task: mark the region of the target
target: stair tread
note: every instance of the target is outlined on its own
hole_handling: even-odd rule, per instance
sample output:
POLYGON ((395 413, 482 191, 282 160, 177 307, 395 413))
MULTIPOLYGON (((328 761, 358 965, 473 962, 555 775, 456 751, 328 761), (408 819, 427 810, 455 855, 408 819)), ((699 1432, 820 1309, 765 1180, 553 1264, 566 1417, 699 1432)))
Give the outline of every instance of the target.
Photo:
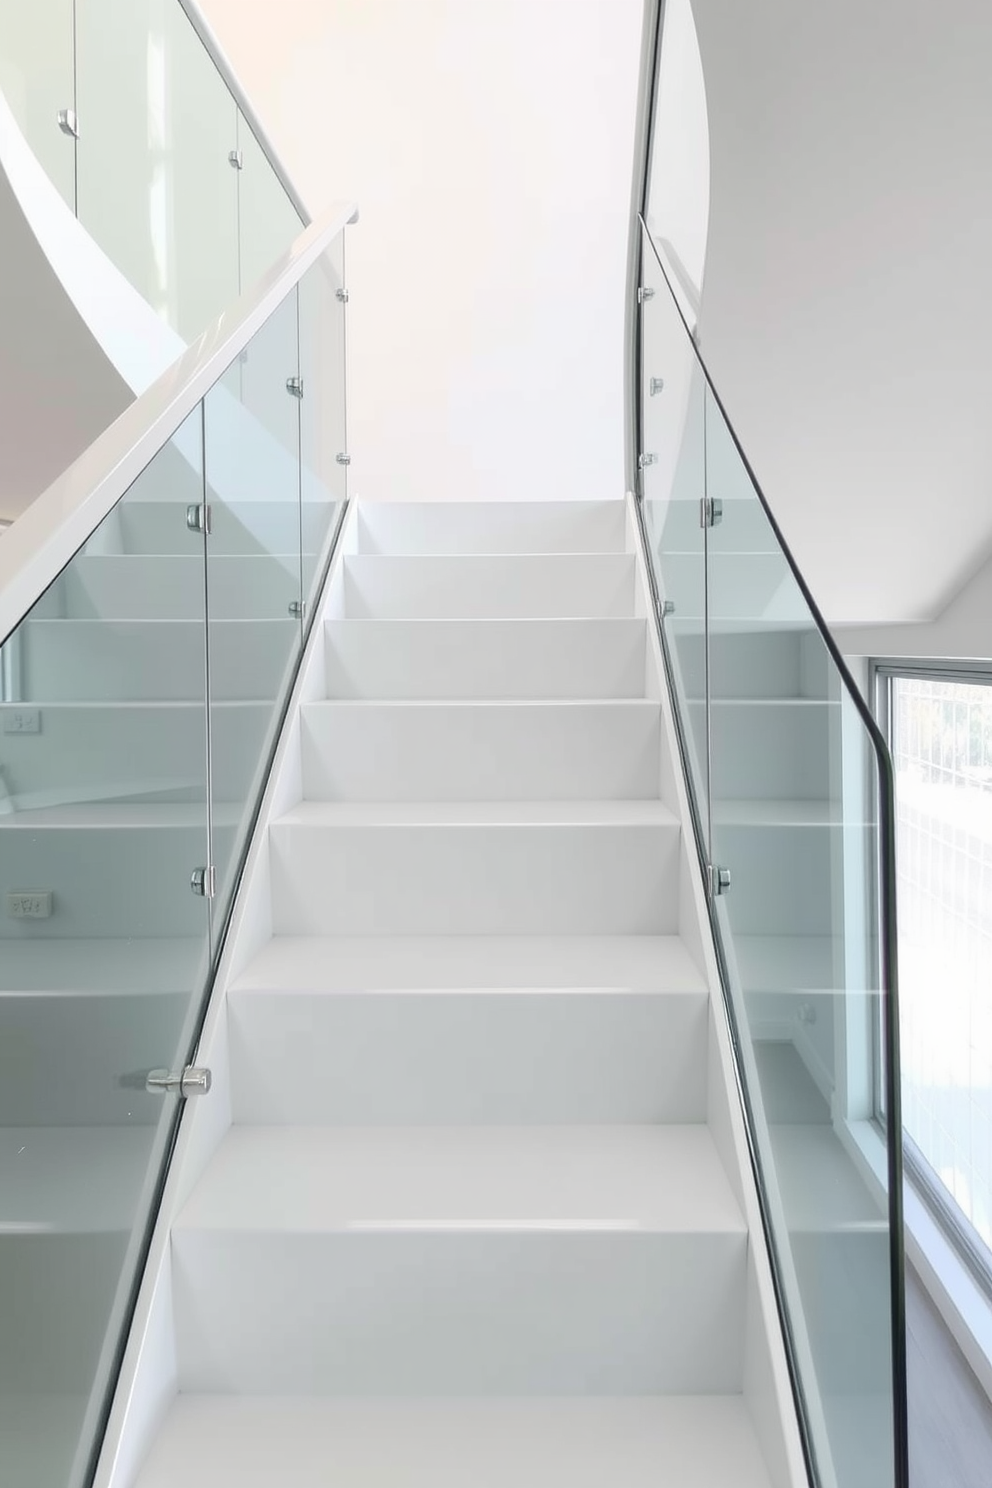
MULTIPOLYGON (((93 800, 94 791, 86 787, 88 799, 20 809, 8 815, 0 815, 0 830, 76 829, 169 828, 201 828, 206 832, 206 802, 121 802, 115 799, 93 800)), ((214 825, 236 826, 244 810, 243 804, 215 800, 213 807, 214 825)), ((132 782, 127 788, 129 794, 135 794, 136 788, 132 782)), ((170 782, 161 782, 161 788, 166 788, 170 782)))
POLYGON ((834 826, 843 824, 854 825, 843 817, 841 803, 835 799, 774 799, 758 798, 735 800, 714 800, 712 809, 714 826, 834 826))
POLYGON ((325 710, 423 709, 428 710, 454 709, 519 710, 552 709, 603 709, 615 711, 631 710, 654 714, 660 711, 660 703, 650 698, 592 697, 548 698, 523 697, 519 698, 464 697, 450 698, 327 698, 311 700, 302 704, 302 711, 325 710))
POLYGON ((278 1233, 382 1231, 619 1232, 744 1234, 745 1227, 708 1128, 702 1125, 574 1127, 231 1127, 179 1218, 176 1229, 278 1233))
POLYGON ((381 803, 304 801, 278 818, 276 828, 286 825, 313 827, 380 826, 385 827, 422 826, 592 826, 596 825, 627 826, 649 825, 678 828, 677 818, 659 799, 580 801, 495 801, 389 802, 381 803))
POLYGON ((679 936, 556 937, 276 937, 266 944, 234 981, 231 996, 276 990, 333 993, 379 990, 443 991, 560 989, 564 991, 617 990, 659 993, 706 993, 705 981, 679 936))
POLYGON ((138 1476, 135 1488, 169 1488, 179 1480, 189 1488, 266 1488, 285 1483, 297 1488, 514 1488, 600 1488, 607 1483, 640 1488, 769 1488, 769 1480, 743 1398, 731 1395, 564 1399, 416 1400, 238 1396, 182 1394, 174 1401, 151 1453, 138 1476))

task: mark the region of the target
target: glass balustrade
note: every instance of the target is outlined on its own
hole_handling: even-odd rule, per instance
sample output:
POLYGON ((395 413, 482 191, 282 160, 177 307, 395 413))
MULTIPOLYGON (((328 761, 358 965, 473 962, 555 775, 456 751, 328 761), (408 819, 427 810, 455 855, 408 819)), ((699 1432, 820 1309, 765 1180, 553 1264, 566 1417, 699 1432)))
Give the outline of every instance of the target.
POLYGON ((180 1070, 191 1061, 240 870, 346 498, 343 316, 340 242, 290 292, 0 648, 0 1483, 16 1488, 80 1488, 90 1481, 181 1104, 175 1096, 146 1091, 152 1069, 180 1070))
POLYGON ((277 171, 179 0, 28 0, 0 5, 0 88, 32 150, 82 225, 152 308, 187 344, 193 341, 273 264, 301 232, 301 218, 277 171))
POLYGON ((661 249, 642 227, 641 312, 641 506, 648 556, 663 614, 662 629, 710 898, 711 916, 745 1093, 759 1188, 814 1483, 837 1488, 905 1484, 905 1377, 904 1373, 898 1092, 890 1092, 884 1120, 877 1119, 874 1080, 878 1038, 893 1069, 896 1031, 892 913, 891 769, 884 745, 803 586, 752 478, 680 313, 661 249))

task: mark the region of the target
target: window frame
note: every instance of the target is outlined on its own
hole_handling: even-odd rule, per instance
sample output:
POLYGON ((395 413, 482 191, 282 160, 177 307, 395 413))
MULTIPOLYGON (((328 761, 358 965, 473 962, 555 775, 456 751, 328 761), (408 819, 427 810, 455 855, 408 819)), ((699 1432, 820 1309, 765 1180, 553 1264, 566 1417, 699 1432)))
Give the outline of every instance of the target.
MULTIPOLYGON (((904 1123, 903 1130, 903 1152, 905 1175, 938 1227, 987 1300, 992 1304, 992 1247, 986 1245, 943 1182, 926 1159, 904 1123)), ((992 686, 992 661, 913 657, 873 657, 868 659, 868 700, 891 752, 894 756, 892 684, 898 678, 992 686)), ((882 1019, 881 1006, 876 1021, 873 1103, 875 1124, 883 1128, 885 1118, 882 1019)))

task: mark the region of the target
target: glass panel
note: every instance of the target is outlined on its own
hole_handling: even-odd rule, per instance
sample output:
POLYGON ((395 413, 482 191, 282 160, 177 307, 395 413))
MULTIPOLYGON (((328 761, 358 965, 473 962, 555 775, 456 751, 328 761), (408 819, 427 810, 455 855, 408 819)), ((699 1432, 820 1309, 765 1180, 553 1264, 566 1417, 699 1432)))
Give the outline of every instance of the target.
POLYGON ((238 174, 228 159, 237 142, 237 111, 228 90, 176 0, 77 0, 77 71, 80 126, 78 216, 118 268, 161 317, 188 342, 200 335, 238 297, 238 174))
POLYGON ((896 852, 898 876, 903 1118, 921 1176, 936 1188, 942 1210, 974 1259, 992 1276, 992 944, 992 685, 915 674, 891 678, 891 737, 896 775, 896 852))
POLYGON ((70 208, 75 209, 75 148, 73 139, 59 128, 58 112, 75 107, 73 72, 73 0, 5 0, 0 6, 0 89, 30 147, 70 208))
POLYGON ((238 145, 243 160, 239 181, 241 292, 251 289, 303 231, 303 224, 245 118, 238 112, 238 145))
POLYGON ((714 396, 707 391, 706 454, 708 494, 723 504, 709 554, 712 862, 730 872, 730 889, 717 900, 717 922, 730 977, 749 1097, 756 1122, 763 1183, 775 1221, 773 1239, 815 1452, 825 1481, 891 1483, 894 1472, 890 1237, 883 1157, 876 1177, 862 1145, 881 1145, 872 1125, 874 1044, 879 998, 875 757, 869 735, 835 665, 748 476, 714 396))
POLYGON ((300 489, 300 398, 290 391, 288 381, 300 378, 296 294, 292 293, 255 336, 241 360, 233 364, 205 400, 206 462, 212 529, 208 544, 208 586, 213 857, 218 879, 213 921, 219 933, 229 904, 242 844, 252 817, 290 673, 301 646, 300 489))
POLYGON ((642 472, 643 509, 651 560, 661 599, 673 607, 663 622, 674 686, 677 692, 702 825, 707 832, 708 760, 706 729, 706 531, 701 524, 700 504, 705 494, 705 383, 691 344, 645 237, 643 284, 646 293, 642 307, 642 437, 646 462, 642 472))
POLYGON ((300 343, 302 372, 306 394, 301 406, 302 426, 303 492, 302 518, 303 593, 311 605, 342 502, 347 498, 347 466, 338 459, 347 452, 345 380, 345 304, 338 294, 344 290, 344 232, 300 283, 300 343))
POLYGON ((208 947, 206 901, 190 893, 190 872, 207 861, 204 540, 187 529, 186 504, 203 498, 199 410, 133 486, 4 645, 0 743, 0 1430, 0 1483, 61 1488, 85 1467, 98 1431, 147 1224, 151 1193, 177 1117, 177 1100, 144 1093, 149 1070, 184 1063, 195 993, 202 985, 208 947))

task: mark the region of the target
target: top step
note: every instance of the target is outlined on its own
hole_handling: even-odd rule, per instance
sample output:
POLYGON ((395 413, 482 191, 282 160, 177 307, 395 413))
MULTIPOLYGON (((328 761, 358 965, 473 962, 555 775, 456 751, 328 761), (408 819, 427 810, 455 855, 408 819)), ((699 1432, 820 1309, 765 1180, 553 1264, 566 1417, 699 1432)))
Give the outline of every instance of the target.
POLYGON ((371 555, 426 555, 552 553, 624 553, 626 544, 625 504, 620 500, 596 502, 509 502, 360 503, 358 514, 359 553, 371 555))

